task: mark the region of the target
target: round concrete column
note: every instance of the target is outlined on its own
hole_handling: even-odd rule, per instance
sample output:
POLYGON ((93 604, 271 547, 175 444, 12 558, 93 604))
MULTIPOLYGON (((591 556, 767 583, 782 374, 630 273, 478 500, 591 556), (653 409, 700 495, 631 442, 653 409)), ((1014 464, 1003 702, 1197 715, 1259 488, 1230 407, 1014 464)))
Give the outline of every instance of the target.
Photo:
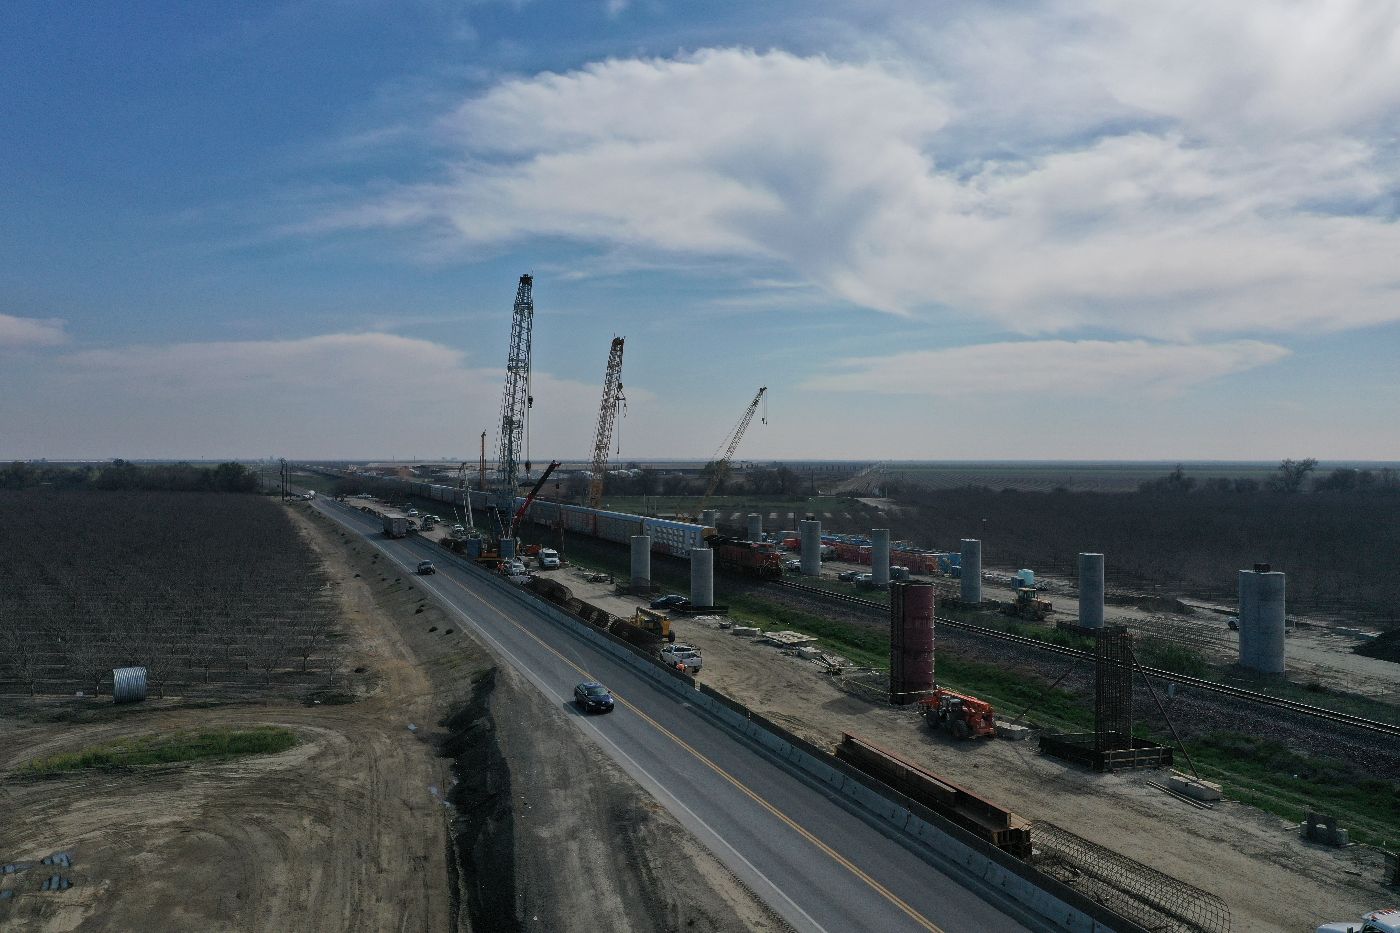
POLYGON ((651 535, 635 535, 630 538, 631 552, 631 585, 634 590, 643 591, 649 591, 651 582, 651 535))
POLYGON ((1104 567, 1104 555, 1096 553, 1079 553, 1079 624, 1084 627, 1099 628, 1104 625, 1104 596, 1105 590, 1104 567))
POLYGON ((888 585, 890 581, 890 529, 873 529, 872 534, 872 545, 871 554, 873 583, 878 587, 883 587, 888 585))
POLYGON ((758 513, 749 513, 747 517, 747 540, 754 542, 762 541, 763 531, 763 516, 758 513))
POLYGON ((800 543, 800 555, 801 573, 806 576, 820 576, 821 570, 821 561, 820 554, 821 522, 816 520, 804 520, 799 523, 800 543))
POLYGON ((713 571, 713 550, 706 548, 696 548, 691 550, 690 557, 691 580, 690 585, 690 601, 694 606, 706 607, 714 605, 713 571))
POLYGON ((1285 672, 1285 627, 1286 623, 1285 574, 1281 572, 1242 570, 1239 574, 1239 662, 1243 667, 1264 673, 1279 674, 1285 672))
POLYGON ((700 524, 704 526, 713 528, 717 526, 718 517, 719 513, 718 510, 703 510, 700 519, 700 524))
POLYGON ((961 539, 961 550, 960 593, 962 602, 972 604, 980 604, 982 600, 981 573, 981 541, 977 539, 961 539))

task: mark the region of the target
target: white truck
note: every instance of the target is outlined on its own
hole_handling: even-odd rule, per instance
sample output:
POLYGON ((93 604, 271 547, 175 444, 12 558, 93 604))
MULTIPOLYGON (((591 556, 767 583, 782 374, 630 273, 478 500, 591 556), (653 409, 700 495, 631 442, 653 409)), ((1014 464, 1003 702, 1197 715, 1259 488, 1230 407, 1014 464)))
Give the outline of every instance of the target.
POLYGON ((1316 933, 1400 933, 1400 908, 1388 908, 1371 912, 1363 916, 1360 921, 1347 921, 1326 923, 1316 928, 1316 933))
POLYGON ((659 654, 662 661, 672 666, 683 663, 689 672, 699 672, 703 666, 703 658, 698 648, 684 644, 674 643, 663 646, 660 650, 659 654))
POLYGON ((391 538, 401 538, 406 536, 408 532, 408 518, 400 512, 386 512, 381 514, 383 525, 384 536, 391 538))
POLYGON ((540 569, 558 569, 561 565, 560 557, 556 550, 548 548, 544 548, 539 551, 537 559, 540 569))

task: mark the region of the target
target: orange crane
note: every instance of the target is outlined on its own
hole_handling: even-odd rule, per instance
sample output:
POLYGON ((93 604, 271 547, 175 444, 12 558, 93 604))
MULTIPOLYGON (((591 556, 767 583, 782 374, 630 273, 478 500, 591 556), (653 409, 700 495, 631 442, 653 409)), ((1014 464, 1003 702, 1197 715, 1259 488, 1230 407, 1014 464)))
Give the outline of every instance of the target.
MULTIPOLYGON (((730 463, 739 445, 767 391, 766 387, 761 387, 751 402, 735 428, 720 446, 724 453, 711 461, 712 473, 705 492, 696 511, 696 519, 702 514, 708 502, 730 470, 730 463)), ((767 424, 766 416, 760 420, 767 424)))
POLYGON ((620 407, 625 415, 626 401, 620 376, 623 356, 624 338, 614 337, 611 344, 598 420, 587 500, 588 507, 597 509, 601 503, 608 460, 617 413, 620 407))

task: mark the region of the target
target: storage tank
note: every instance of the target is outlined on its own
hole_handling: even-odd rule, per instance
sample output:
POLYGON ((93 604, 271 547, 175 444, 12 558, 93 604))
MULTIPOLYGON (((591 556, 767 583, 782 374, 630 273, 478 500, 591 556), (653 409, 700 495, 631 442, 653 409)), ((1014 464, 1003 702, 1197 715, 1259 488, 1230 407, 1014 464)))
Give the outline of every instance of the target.
POLYGON ((1285 671, 1285 634, 1286 616, 1285 593, 1285 573, 1271 571, 1267 565, 1256 565, 1256 570, 1239 570, 1239 663, 1243 667, 1264 673, 1280 674, 1285 671))
POLYGON ((113 670, 113 695, 114 703, 140 702, 147 698, 147 667, 124 667, 113 670))
POLYGON ((961 539, 960 572, 960 594, 962 602, 972 604, 980 604, 982 600, 981 573, 981 541, 977 539, 961 539))
POLYGON ((1017 571, 1014 577, 1015 586, 1019 588, 1035 588, 1035 574, 1033 570, 1029 569, 1022 569, 1017 571))
POLYGON ((890 529, 873 529, 871 536, 871 565, 874 585, 878 587, 886 586, 890 581, 890 529))
POLYGON ((649 591, 651 584, 651 537, 647 535, 635 535, 630 538, 631 560, 631 586, 635 592, 649 591))
POLYGON ((694 606, 707 607, 714 605, 713 569, 714 551, 708 548, 695 548, 690 551, 690 601, 694 606))
POLYGON ((801 573, 806 576, 820 576, 821 570, 821 523, 817 520, 804 520, 799 523, 801 573))
POLYGON ((891 596, 890 703, 898 705, 912 704, 932 690, 934 683, 934 639, 935 589, 929 582, 893 582, 890 591, 891 596))
POLYGON ((1104 566, 1104 555, 1097 553, 1079 553, 1079 624, 1084 627, 1093 628, 1101 628, 1104 623, 1104 595, 1105 589, 1104 566))

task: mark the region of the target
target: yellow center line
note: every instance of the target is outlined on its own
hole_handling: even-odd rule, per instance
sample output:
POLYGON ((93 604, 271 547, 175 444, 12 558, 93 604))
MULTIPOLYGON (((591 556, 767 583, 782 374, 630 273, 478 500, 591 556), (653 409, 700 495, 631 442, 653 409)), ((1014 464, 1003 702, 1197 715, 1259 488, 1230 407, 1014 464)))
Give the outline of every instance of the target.
MULTIPOLYGON (((791 818, 712 760, 659 723, 632 703, 614 694, 615 699, 663 735, 671 740, 850 872, 931 933, 944 933, 943 930, 890 890, 791 818)), ((588 680, 597 680, 594 676, 515 620, 504 614, 458 581, 446 576, 445 579, 480 601, 496 615, 516 628, 588 680)))

